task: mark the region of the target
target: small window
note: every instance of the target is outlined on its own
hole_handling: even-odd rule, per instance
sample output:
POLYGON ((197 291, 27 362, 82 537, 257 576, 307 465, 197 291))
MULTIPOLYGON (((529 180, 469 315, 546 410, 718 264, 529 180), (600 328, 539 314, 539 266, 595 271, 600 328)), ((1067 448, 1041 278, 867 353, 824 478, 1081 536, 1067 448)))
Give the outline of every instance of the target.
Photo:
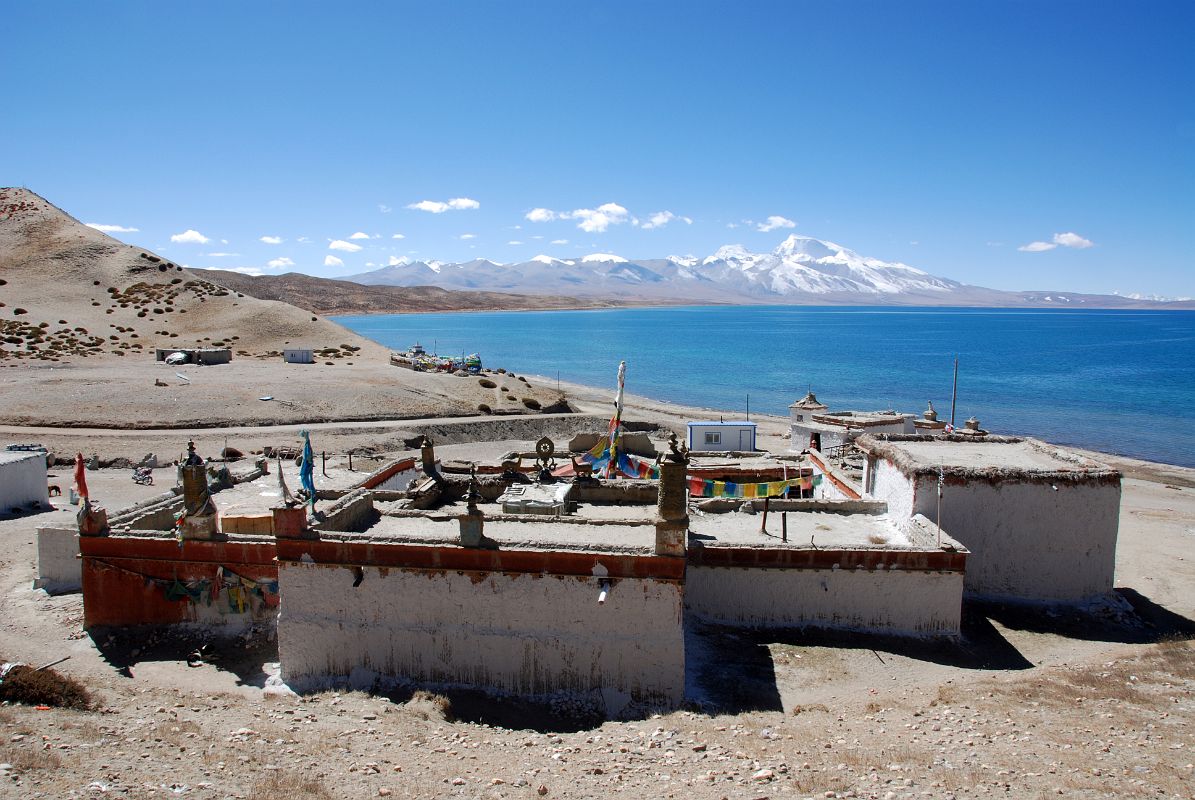
POLYGON ((720 444, 721 440, 721 436, 720 432, 706 432, 704 435, 704 440, 705 444, 720 444))
POLYGON ((797 421, 803 421, 803 415, 801 414, 797 414, 796 417, 797 421))

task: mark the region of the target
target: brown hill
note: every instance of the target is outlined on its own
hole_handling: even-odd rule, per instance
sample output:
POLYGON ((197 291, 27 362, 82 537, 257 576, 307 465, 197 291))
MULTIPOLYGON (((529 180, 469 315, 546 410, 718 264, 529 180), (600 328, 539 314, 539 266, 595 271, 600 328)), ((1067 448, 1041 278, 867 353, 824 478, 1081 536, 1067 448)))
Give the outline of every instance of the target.
POLYGON ((152 353, 155 347, 227 346, 243 357, 280 351, 289 341, 327 351, 326 358, 374 355, 380 357, 386 352, 380 346, 293 305, 250 296, 213 280, 209 272, 187 270, 150 252, 120 242, 79 222, 35 193, 22 188, 0 188, 0 362, 55 361, 152 353))
POLYGON ((466 311, 597 308, 628 305, 616 300, 584 299, 560 296, 539 296, 480 291, 454 291, 432 286, 403 287, 359 284, 351 281, 320 278, 299 273, 253 276, 222 270, 194 270, 199 274, 205 274, 215 283, 260 299, 281 301, 322 314, 408 313, 440 311, 466 311))

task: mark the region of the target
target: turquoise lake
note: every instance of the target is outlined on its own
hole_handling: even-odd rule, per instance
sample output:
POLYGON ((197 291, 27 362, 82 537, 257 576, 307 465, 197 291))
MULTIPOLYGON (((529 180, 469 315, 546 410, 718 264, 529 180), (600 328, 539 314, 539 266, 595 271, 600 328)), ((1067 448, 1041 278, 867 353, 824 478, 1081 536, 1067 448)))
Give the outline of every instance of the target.
POLYGON ((417 342, 444 355, 479 352, 485 365, 613 389, 618 361, 627 360, 627 392, 678 403, 743 412, 749 399, 751 412, 787 416, 787 405, 811 388, 832 410, 892 409, 920 413, 931 399, 943 419, 949 417, 953 359, 959 356, 958 424, 974 414, 993 433, 1032 435, 1054 442, 1195 468, 1195 311, 1055 310, 754 306, 697 306, 583 311, 503 312, 340 316, 337 322, 396 351, 417 342))

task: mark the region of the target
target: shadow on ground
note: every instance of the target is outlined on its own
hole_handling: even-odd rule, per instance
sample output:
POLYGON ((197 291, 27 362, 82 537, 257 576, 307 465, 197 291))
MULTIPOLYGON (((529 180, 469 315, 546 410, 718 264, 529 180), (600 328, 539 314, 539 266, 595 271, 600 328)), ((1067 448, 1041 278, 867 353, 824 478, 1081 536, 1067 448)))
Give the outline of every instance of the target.
POLYGON ((265 663, 278 661, 277 643, 263 635, 216 637, 193 632, 151 627, 97 628, 88 632, 100 655, 122 676, 133 678, 138 665, 150 662, 188 662, 196 665, 209 664, 236 676, 238 686, 264 688, 267 677, 262 668, 265 663))
POLYGON ((965 670, 1020 671, 1035 666, 1001 633, 1001 628, 1083 640, 1146 645, 1174 638, 1195 638, 1195 622, 1160 606, 1132 589, 1120 589, 1112 602, 1079 608, 1055 606, 968 601, 964 603, 960 638, 926 639, 810 629, 779 629, 756 630, 727 627, 696 622, 686 627, 687 697, 699 699, 703 711, 732 714, 753 711, 783 711, 773 652, 776 647, 870 651, 880 663, 893 656, 965 670))
POLYGON ((1131 588, 1114 589, 1114 601, 1082 607, 1074 607, 976 601, 968 601, 966 608, 973 613, 980 614, 1008 629, 1053 635, 1080 640, 1132 644, 1152 644, 1166 639, 1195 637, 1195 622, 1158 604, 1131 588))

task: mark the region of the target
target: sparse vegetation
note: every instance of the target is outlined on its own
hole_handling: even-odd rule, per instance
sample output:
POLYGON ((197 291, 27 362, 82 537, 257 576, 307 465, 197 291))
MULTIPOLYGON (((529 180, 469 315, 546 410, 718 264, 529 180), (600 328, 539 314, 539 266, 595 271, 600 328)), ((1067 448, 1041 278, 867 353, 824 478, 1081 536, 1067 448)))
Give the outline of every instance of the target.
POLYGON ((51 669, 39 669, 24 665, 11 668, 0 685, 0 701, 7 702, 88 710, 92 707, 92 698, 85 686, 77 680, 51 669))
POLYGON ((537 399, 533 398, 523 398, 521 402, 527 408, 533 410, 539 410, 541 407, 541 403, 537 399))

